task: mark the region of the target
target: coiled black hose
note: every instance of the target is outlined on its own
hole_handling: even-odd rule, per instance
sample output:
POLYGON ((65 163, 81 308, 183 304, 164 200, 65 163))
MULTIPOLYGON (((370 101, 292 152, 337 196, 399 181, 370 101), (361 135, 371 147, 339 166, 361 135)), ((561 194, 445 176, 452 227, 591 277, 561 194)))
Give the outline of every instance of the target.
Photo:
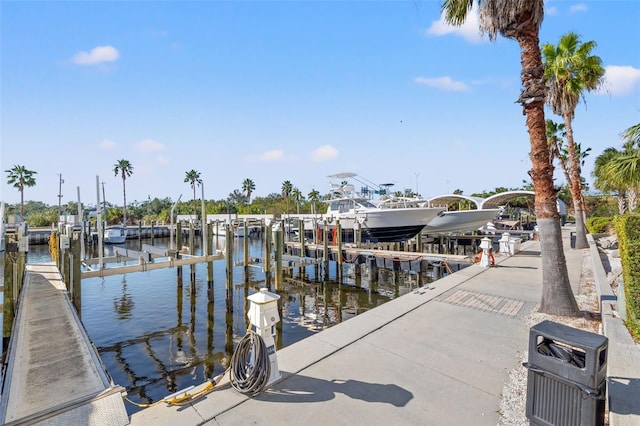
POLYGON ((266 345, 262 337, 252 330, 248 330, 245 335, 239 343, 233 354, 231 359, 230 380, 232 387, 241 393, 254 396, 261 392, 266 386, 270 377, 270 362, 266 345))

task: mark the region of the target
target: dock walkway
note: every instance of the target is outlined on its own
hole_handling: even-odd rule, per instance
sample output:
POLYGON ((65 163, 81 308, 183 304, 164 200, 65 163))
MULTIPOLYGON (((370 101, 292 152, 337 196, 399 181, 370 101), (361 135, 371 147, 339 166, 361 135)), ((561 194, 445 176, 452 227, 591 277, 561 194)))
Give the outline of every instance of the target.
POLYGON ((67 295, 66 287, 54 262, 41 264, 27 264, 23 288, 8 354, 8 361, 0 405, 0 424, 32 424, 44 421, 51 424, 123 425, 129 422, 123 399, 125 388, 112 384, 67 295))
MULTIPOLYGON (((511 372, 521 364, 528 345, 530 327, 526 318, 539 304, 542 285, 540 246, 539 241, 527 241, 516 256, 496 258, 498 267, 489 268, 473 265, 278 351, 278 363, 282 378, 256 397, 251 398, 239 393, 223 380, 219 389, 190 405, 178 407, 158 404, 131 415, 131 425, 233 425, 242 424, 265 425, 320 425, 333 424, 356 425, 493 425, 505 423, 500 413, 502 394, 511 372)), ((640 400, 640 363, 624 370, 626 377, 616 377, 610 390, 609 425, 640 425, 640 405, 633 402, 640 400)), ((577 293, 581 277, 584 251, 569 248, 569 232, 565 230, 565 254, 572 286, 577 293)), ((625 357, 612 357, 610 363, 630 363, 629 354, 640 357, 640 346, 624 343, 625 357)), ((619 343, 613 333, 609 344, 614 353, 619 343)), ((610 371, 621 371, 617 365, 608 364, 610 371)))

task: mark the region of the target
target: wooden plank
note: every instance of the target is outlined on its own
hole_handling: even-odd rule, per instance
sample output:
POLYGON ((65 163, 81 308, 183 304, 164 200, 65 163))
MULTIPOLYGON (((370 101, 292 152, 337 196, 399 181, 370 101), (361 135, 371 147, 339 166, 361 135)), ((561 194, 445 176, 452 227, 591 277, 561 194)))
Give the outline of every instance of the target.
POLYGON ((146 271, 200 263, 223 259, 223 255, 217 254, 219 255, 200 256, 181 259, 171 259, 167 261, 132 265, 110 268, 106 268, 101 270, 87 271, 82 271, 82 278, 88 278, 109 276, 137 272, 142 272, 146 271))

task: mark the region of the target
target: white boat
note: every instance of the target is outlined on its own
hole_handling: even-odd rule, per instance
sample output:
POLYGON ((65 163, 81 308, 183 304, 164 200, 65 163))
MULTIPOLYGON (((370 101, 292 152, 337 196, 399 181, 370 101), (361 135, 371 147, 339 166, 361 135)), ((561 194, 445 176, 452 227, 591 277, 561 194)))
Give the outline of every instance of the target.
POLYGON ((126 242, 126 232, 127 232, 125 227, 120 225, 113 225, 111 226, 107 226, 104 231, 103 236, 103 242, 106 244, 120 244, 126 242))
POLYGON ((501 213, 502 209, 480 209, 472 210, 444 211, 440 213, 427 224, 423 230, 423 233, 429 235, 439 235, 462 234, 469 232, 475 231, 484 226, 489 222, 493 220, 501 213))
MULTIPOLYGON (((392 208, 383 207, 373 204, 368 198, 357 192, 352 184, 343 181, 339 184, 330 184, 331 192, 331 199, 327 201, 328 207, 325 217, 330 224, 330 227, 335 227, 335 221, 339 220, 342 229, 351 230, 354 234, 357 230, 361 230, 361 240, 375 242, 399 242, 408 240, 414 237, 439 213, 446 209, 442 207, 434 207, 416 206, 406 207, 397 205, 392 208)), ((352 173, 341 173, 328 177, 334 179, 346 179, 358 176, 352 173)), ((374 192, 366 190, 367 194, 374 192)))

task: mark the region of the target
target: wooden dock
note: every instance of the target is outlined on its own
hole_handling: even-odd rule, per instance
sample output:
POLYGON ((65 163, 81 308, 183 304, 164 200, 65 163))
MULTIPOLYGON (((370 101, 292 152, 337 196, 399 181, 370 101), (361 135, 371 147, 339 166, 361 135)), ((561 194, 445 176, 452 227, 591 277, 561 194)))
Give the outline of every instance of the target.
POLYGON ((123 401, 126 390, 112 382, 71 303, 65 285, 55 264, 51 262, 40 264, 28 264, 15 320, 13 336, 10 341, 7 365, 0 402, 0 424, 13 425, 32 424, 42 422, 53 424, 100 424, 123 425, 130 423, 123 401))

